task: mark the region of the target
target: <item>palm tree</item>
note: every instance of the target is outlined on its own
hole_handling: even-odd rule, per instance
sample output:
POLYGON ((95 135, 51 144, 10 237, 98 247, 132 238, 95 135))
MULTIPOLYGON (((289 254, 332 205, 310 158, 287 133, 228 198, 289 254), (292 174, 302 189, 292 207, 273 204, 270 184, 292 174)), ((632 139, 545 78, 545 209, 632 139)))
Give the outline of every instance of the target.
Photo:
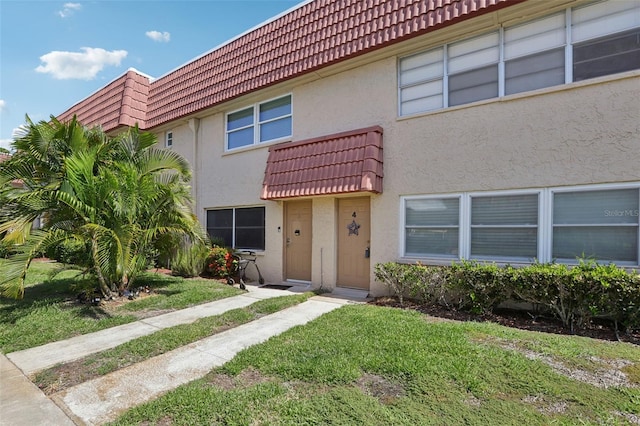
POLYGON ((100 128, 86 129, 74 119, 67 123, 61 123, 53 118, 48 122, 33 123, 27 118, 27 131, 14 142, 15 156, 0 165, 0 188, 7 201, 0 209, 0 234, 6 233, 4 240, 20 244, 19 253, 12 257, 1 291, 6 296, 21 297, 24 291, 24 279, 34 255, 64 241, 75 240, 85 243, 91 255, 90 270, 94 272, 103 296, 129 288, 148 264, 148 256, 158 241, 170 238, 187 238, 198 243, 205 243, 206 236, 191 209, 191 201, 188 184, 190 171, 187 161, 175 152, 158 149, 156 137, 135 128, 115 137, 109 137, 100 128), (33 220, 45 216, 45 229, 32 231, 33 220), (11 188, 5 183, 20 178, 24 183, 24 188, 11 188))

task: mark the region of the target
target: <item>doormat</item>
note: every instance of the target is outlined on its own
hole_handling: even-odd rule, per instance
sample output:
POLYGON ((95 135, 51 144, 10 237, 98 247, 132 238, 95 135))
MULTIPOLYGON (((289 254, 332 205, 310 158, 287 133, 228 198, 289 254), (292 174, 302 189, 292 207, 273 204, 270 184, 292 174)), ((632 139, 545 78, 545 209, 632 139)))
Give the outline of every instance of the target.
POLYGON ((269 284, 261 286, 261 288, 266 288, 273 289, 286 290, 292 287, 293 286, 287 285, 269 284))

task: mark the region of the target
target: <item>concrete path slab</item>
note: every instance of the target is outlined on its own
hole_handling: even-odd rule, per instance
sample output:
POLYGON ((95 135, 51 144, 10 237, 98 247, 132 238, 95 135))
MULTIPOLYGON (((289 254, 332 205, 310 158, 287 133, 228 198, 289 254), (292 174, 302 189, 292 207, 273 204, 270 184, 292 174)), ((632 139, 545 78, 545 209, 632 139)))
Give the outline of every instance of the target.
POLYGON ((257 301, 274 297, 294 294, 288 291, 248 287, 248 293, 223 299, 188 308, 95 332, 78 336, 62 341, 54 342, 37 347, 11 353, 6 356, 28 376, 57 364, 73 361, 95 353, 110 349, 134 339, 151 334, 161 329, 194 322, 201 318, 210 316, 219 315, 229 310, 245 307, 257 301))
POLYGON ((19 369, 4 355, 0 353, 0 426, 30 425, 73 426, 74 422, 51 400, 44 395, 38 387, 25 377, 19 369))
MULTIPOLYGON (((202 377, 212 369, 222 365, 231 359, 240 351, 252 345, 258 344, 295 326, 304 324, 349 302, 344 300, 325 297, 319 298, 315 297, 301 304, 261 318, 148 360, 73 387, 54 395, 52 399, 77 421, 89 425, 98 425, 114 419, 121 413, 130 408, 156 398, 162 394, 183 384, 202 377)), ((277 294, 283 295, 283 291, 277 290, 277 294)))

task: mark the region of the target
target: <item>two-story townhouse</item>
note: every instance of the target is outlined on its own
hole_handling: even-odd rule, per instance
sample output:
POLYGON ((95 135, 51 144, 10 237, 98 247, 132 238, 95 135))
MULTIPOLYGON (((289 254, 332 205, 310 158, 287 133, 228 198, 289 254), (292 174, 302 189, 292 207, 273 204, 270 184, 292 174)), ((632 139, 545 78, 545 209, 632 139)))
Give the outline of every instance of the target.
POLYGON ((136 124, 155 133, 166 146, 183 154, 192 162, 197 215, 212 235, 235 247, 258 251, 261 270, 268 282, 302 282, 327 289, 356 288, 377 296, 387 291, 372 275, 377 262, 400 261, 445 264, 464 258, 514 264, 555 261, 573 263, 580 255, 635 268, 640 262, 640 0, 587 1, 583 0, 314 0, 302 4, 155 80, 131 70, 59 116, 64 120, 75 114, 83 124, 101 124, 108 132, 136 124))

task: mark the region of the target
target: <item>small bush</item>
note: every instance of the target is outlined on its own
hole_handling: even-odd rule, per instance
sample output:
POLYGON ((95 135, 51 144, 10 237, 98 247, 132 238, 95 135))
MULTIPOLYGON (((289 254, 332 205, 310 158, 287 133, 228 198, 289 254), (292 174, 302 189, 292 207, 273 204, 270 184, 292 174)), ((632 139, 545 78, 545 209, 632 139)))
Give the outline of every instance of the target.
POLYGON ((392 292, 398 299, 402 306, 404 302, 404 296, 409 293, 409 291, 418 281, 417 266, 392 262, 390 262, 383 264, 377 264, 374 269, 375 278, 386 284, 392 292))
POLYGON ((440 304, 448 306, 452 299, 456 299, 454 290, 448 285, 450 277, 450 268, 438 266, 427 266, 417 263, 414 268, 416 276, 416 280, 410 287, 409 291, 411 296, 424 303, 431 304, 440 304))
POLYGON ((450 284, 458 297, 458 307, 464 309, 468 309, 476 313, 490 312, 501 303, 508 299, 510 295, 508 280, 505 280, 506 276, 505 271, 494 264, 481 264, 475 261, 461 261, 463 262, 451 265, 450 284))
POLYGON ((236 259, 235 259, 231 250, 227 248, 219 246, 215 246, 210 249, 205 261, 205 273, 209 276, 217 278, 226 278, 234 275, 237 269, 238 264, 236 259))
POLYGON ((74 239, 68 239, 55 246, 53 246, 43 254, 49 258, 55 260, 61 263, 86 267, 91 266, 92 262, 91 255, 90 256, 91 251, 87 244, 82 241, 74 239))

